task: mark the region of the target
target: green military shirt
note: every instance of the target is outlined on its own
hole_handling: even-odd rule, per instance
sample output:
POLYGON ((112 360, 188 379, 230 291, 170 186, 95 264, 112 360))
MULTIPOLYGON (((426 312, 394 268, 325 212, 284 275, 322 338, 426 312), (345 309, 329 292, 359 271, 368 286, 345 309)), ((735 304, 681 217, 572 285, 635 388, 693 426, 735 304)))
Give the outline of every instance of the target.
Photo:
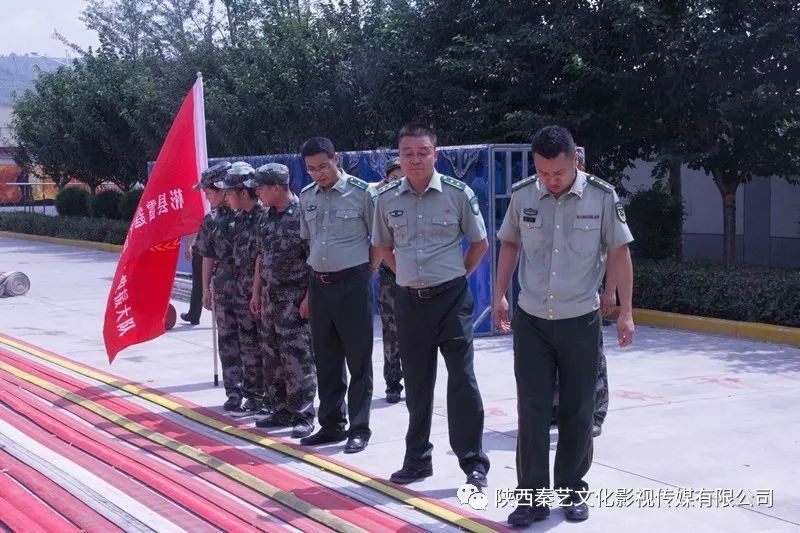
POLYGON ((605 274, 607 251, 633 241, 620 200, 612 186, 601 180, 578 171, 576 179, 570 190, 555 198, 535 176, 514 184, 510 205, 498 234, 500 240, 523 244, 518 272, 520 287, 519 306, 530 315, 545 319, 563 319, 577 317, 599 308, 598 288, 605 274))
POLYGON ((310 250, 307 262, 316 272, 335 272, 369 262, 369 240, 372 230, 374 204, 372 199, 376 193, 368 188, 368 183, 342 172, 339 180, 327 192, 314 183, 307 186, 300 193, 300 204, 302 213, 300 230, 302 238, 309 240, 310 250))
POLYGON ((472 242, 478 242, 486 238, 486 228, 478 206, 478 199, 467 185, 460 181, 435 171, 427 188, 422 195, 417 195, 406 178, 393 181, 379 189, 372 240, 374 247, 393 247, 396 261, 396 280, 399 285, 415 288, 433 287, 466 274, 461 243, 464 236, 472 242))

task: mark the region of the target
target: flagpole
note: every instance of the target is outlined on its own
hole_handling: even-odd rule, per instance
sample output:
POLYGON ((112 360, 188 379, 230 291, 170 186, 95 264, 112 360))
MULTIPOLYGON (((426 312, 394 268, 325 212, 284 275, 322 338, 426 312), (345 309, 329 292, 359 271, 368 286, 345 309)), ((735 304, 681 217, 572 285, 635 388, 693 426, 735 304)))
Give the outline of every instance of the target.
MULTIPOLYGON (((197 76, 195 100, 195 136, 198 171, 201 172, 208 168, 208 163, 204 97, 202 72, 197 72, 197 76)), ((211 313, 212 323, 212 348, 213 380, 215 388, 219 386, 217 331, 215 307, 212 299, 211 313)), ((204 205, 207 213, 210 210, 210 206, 205 198, 203 198, 204 205)), ((213 296, 213 280, 211 286, 213 296)))

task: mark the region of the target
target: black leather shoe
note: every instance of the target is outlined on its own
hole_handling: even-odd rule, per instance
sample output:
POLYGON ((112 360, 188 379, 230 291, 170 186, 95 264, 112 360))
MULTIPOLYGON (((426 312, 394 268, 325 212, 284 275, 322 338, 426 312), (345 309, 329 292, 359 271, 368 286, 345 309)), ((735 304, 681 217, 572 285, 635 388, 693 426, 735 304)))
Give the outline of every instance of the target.
POLYGON ((588 506, 578 494, 572 493, 570 496, 562 506, 566 520, 571 521, 583 521, 589 518, 589 510, 588 506))
POLYGON ((516 527, 526 527, 537 521, 545 520, 550 514, 550 508, 546 506, 536 506, 520 505, 508 516, 507 523, 510 525, 516 527))
POLYGON ((478 471, 474 471, 467 475, 466 483, 474 486, 480 490, 482 488, 488 487, 488 482, 486 474, 478 471))
POLYGON ((390 391, 386 393, 386 400, 387 402, 392 404, 397 403, 401 400, 401 395, 399 391, 390 391))
POLYGON ((181 320, 185 322, 189 323, 192 325, 197 325, 199 324, 199 320, 192 320, 188 314, 189 313, 182 313, 180 316, 181 320))
POLYGON ((323 428, 316 433, 300 440, 300 444, 312 446, 330 443, 340 442, 346 439, 348 435, 343 431, 336 431, 323 428))
POLYGON ((347 442, 344 448, 344 452, 349 454, 361 452, 366 448, 368 443, 368 439, 363 436, 358 435, 348 438, 347 442))
POLYGON ((433 475, 432 467, 430 467, 419 469, 405 466, 392 474, 390 478, 391 481, 398 484, 407 484, 424 479, 433 475))

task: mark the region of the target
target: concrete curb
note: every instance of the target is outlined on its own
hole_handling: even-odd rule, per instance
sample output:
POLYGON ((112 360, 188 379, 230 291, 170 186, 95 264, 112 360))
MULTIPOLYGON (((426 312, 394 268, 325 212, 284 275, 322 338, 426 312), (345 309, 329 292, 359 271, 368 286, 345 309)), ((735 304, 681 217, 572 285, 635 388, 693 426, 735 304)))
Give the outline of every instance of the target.
POLYGON ((644 309, 633 309, 635 323, 641 325, 679 329, 727 336, 745 339, 791 345, 800 347, 800 328, 787 327, 758 323, 742 322, 680 314, 644 309))
POLYGON ((0 230, 0 236, 5 237, 63 245, 85 248, 114 253, 121 253, 122 246, 118 245, 88 241, 67 239, 45 236, 26 234, 0 230))

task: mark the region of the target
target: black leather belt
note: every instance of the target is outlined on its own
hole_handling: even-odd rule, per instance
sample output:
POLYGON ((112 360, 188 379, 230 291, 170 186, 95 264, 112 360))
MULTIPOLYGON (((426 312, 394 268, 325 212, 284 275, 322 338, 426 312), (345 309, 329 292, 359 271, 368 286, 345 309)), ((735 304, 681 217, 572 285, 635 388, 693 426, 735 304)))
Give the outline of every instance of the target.
POLYGON ((409 294, 420 299, 429 299, 454 287, 465 281, 465 277, 458 277, 454 279, 436 286, 423 288, 415 288, 403 286, 400 288, 409 294))
POLYGON ((360 272, 368 269, 368 263, 363 264, 338 271, 325 273, 312 270, 311 272, 313 277, 325 284, 328 284, 344 280, 360 272))

